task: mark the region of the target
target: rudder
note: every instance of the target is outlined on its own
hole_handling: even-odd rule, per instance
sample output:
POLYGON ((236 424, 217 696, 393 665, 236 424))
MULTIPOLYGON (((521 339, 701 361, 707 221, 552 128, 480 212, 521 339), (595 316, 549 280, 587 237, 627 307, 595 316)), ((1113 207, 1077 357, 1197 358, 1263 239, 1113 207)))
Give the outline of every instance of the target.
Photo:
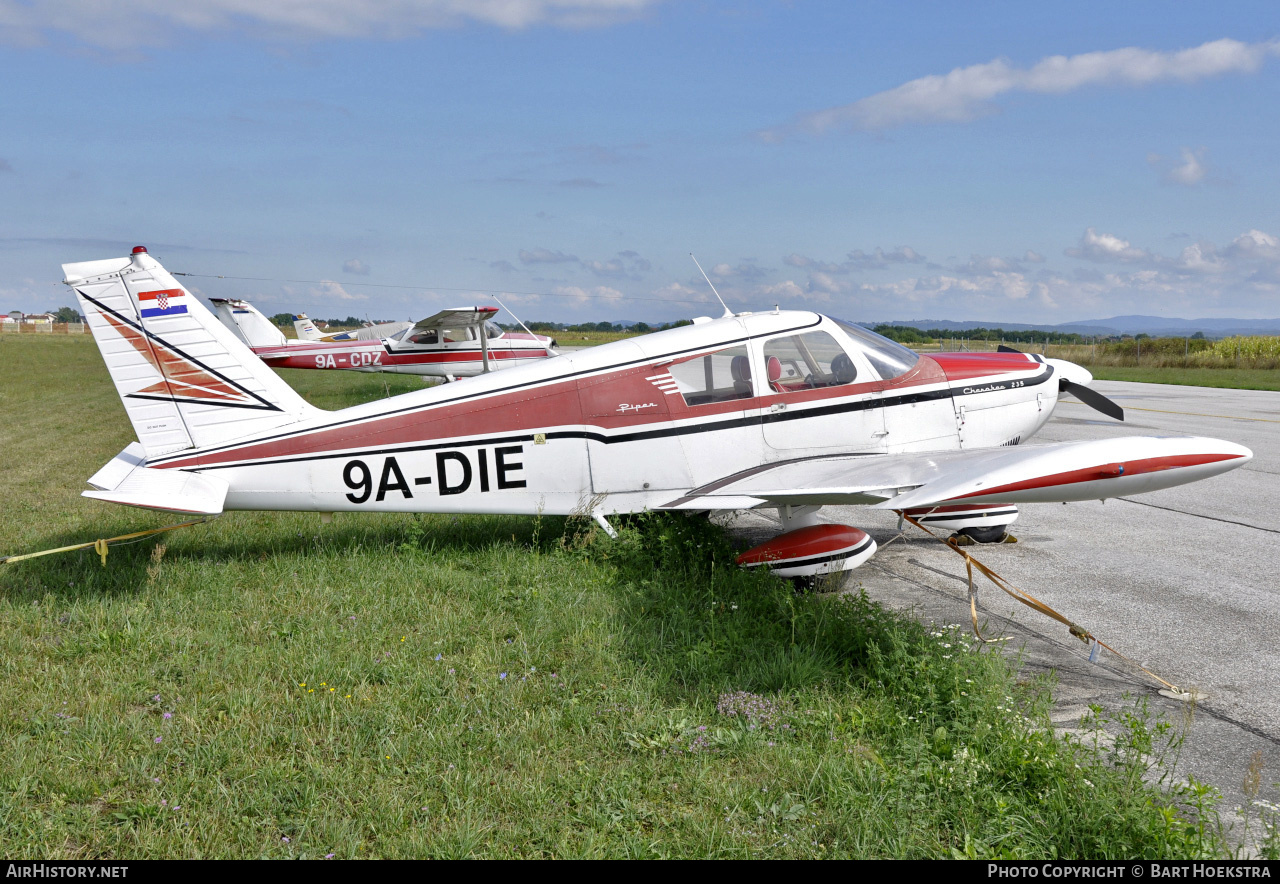
POLYGON ((140 246, 128 257, 63 265, 64 281, 73 289, 147 457, 225 442, 302 420, 318 412, 279 377, 140 246))

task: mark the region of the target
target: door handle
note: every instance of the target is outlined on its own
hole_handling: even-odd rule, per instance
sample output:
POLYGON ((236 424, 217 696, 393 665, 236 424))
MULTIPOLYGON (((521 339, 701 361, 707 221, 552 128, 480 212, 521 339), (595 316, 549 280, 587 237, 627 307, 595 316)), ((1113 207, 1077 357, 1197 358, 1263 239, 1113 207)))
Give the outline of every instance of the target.
POLYGON ((770 413, 777 413, 784 412, 787 407, 786 403, 779 402, 771 404, 769 409, 770 413))

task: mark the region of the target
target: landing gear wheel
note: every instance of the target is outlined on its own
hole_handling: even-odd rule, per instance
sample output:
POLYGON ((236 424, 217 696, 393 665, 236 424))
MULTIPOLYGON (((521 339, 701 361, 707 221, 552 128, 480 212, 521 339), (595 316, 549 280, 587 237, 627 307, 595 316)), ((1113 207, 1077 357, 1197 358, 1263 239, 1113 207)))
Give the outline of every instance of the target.
MULTIPOLYGON (((981 544, 992 544, 1005 542, 1007 535, 1005 525, 996 525, 994 526, 964 528, 957 532, 957 538, 968 538, 970 542, 981 544)), ((958 541, 960 545, 967 545, 963 539, 958 541)))
POLYGON ((796 595, 805 595, 815 593, 832 593, 840 591, 844 586, 848 577, 849 571, 839 571, 821 575, 815 575, 787 578, 792 584, 796 595))
POLYGON ((814 575, 787 578, 792 584, 793 590, 796 595, 807 595, 813 593, 816 589, 820 578, 814 575))

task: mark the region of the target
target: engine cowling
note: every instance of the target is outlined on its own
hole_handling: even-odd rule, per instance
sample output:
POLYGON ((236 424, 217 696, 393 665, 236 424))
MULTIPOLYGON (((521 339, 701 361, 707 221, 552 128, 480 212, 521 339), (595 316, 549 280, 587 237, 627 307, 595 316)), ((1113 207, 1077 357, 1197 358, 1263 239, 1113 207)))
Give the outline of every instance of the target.
POLYGON ((737 563, 745 568, 767 567, 776 575, 782 577, 811 577, 851 570, 866 562, 875 552, 878 546, 872 538, 860 529, 840 524, 821 524, 797 529, 777 536, 744 552, 737 557, 737 563))

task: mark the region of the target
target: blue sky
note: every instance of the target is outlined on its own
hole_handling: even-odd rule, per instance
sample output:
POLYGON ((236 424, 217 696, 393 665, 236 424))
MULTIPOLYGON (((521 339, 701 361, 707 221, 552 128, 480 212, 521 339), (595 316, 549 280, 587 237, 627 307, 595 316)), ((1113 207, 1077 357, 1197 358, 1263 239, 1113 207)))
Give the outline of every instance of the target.
POLYGON ((800 306, 856 320, 939 318, 1048 323, 1120 315, 1280 317, 1280 6, 1260 3, 999 4, 634 0, 306 0, 285 4, 221 0, 0 1, 0 308, 32 311, 69 304, 59 264, 122 254, 143 243, 172 270, 256 280, 188 278, 199 295, 252 297, 264 311, 409 319, 496 293, 525 320, 669 319, 718 311, 688 254, 694 251, 734 310, 800 306))

